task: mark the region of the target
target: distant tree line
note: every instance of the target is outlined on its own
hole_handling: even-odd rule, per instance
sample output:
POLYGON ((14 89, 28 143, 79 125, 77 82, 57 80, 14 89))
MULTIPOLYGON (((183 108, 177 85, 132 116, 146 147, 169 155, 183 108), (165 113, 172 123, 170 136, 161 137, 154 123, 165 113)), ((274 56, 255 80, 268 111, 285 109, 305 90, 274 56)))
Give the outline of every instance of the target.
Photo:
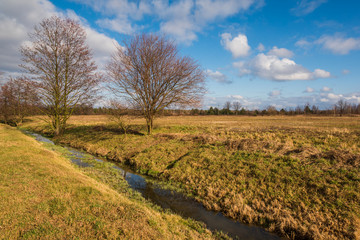
POLYGON ((356 115, 360 114, 360 104, 352 104, 342 99, 341 99, 330 108, 326 109, 319 109, 319 107, 315 105, 306 104, 303 106, 298 106, 294 108, 283 108, 279 110, 273 106, 269 106, 265 108, 261 109, 249 110, 241 106, 239 102, 232 102, 234 103, 226 102, 223 108, 211 107, 207 110, 197 109, 192 109, 188 111, 188 115, 245 115, 252 116, 281 115, 335 115, 339 116, 346 115, 356 115))

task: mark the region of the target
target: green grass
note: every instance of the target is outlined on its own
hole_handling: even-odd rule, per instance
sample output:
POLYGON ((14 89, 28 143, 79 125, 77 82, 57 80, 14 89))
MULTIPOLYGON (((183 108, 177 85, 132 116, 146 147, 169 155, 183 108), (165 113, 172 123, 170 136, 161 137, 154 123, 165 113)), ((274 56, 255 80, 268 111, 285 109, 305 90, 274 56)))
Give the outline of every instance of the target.
MULTIPOLYGON (((147 136, 141 118, 132 122, 133 133, 125 136, 102 116, 76 116, 69 120, 70 124, 66 134, 53 140, 111 159, 128 164, 136 171, 162 179, 194 197, 208 208, 219 211, 237 220, 259 225, 289 238, 324 239, 359 239, 360 199, 360 120, 356 117, 309 117, 305 116, 287 117, 248 117, 230 116, 166 117, 157 119, 153 136, 147 136)), ((35 131, 47 133, 46 127, 36 120, 25 126, 35 131)))
POLYGON ((65 158, 67 151, 57 146, 51 146, 52 151, 30 137, 22 134, 19 130, 0 124, 0 239, 211 239, 216 238, 199 223, 195 223, 190 219, 183 219, 177 215, 162 211, 157 207, 146 201, 138 194, 130 189, 124 179, 106 163, 91 162, 95 167, 81 169, 71 164, 69 159, 65 158))

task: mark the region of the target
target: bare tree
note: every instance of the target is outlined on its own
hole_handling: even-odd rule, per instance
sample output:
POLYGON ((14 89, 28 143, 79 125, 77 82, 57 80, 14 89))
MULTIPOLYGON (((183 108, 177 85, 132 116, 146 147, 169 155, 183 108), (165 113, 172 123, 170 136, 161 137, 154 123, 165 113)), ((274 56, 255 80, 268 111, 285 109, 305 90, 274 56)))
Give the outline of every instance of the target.
POLYGON ((240 110, 242 105, 241 104, 239 101, 234 101, 232 105, 236 115, 238 115, 238 114, 240 110))
POLYGON ((231 109, 231 102, 230 101, 226 101, 224 105, 224 107, 222 111, 222 114, 226 114, 227 115, 231 114, 230 107, 231 109))
POLYGON ((4 124, 8 124, 11 116, 12 114, 12 105, 13 97, 11 93, 11 90, 9 86, 5 84, 0 89, 0 112, 3 119, 4 124))
POLYGON ((118 101, 114 100, 110 100, 109 104, 108 115, 110 120, 113 121, 124 133, 126 137, 127 134, 128 129, 129 131, 130 126, 128 123, 126 118, 129 112, 129 111, 128 107, 124 104, 118 101))
POLYGON ((130 103, 140 108, 146 120, 148 134, 152 133, 153 124, 154 118, 157 113, 165 108, 176 105, 181 106, 197 106, 200 102, 202 96, 204 92, 204 74, 197 63, 192 58, 179 56, 177 48, 173 41, 168 40, 166 37, 153 34, 140 34, 124 42, 124 47, 118 46, 116 52, 107 66, 108 76, 110 81, 109 88, 118 96, 125 97, 130 103))
POLYGON ((0 107, 5 123, 9 123, 10 122, 16 126, 22 123, 25 117, 34 113, 35 106, 39 104, 36 89, 33 83, 24 77, 19 77, 17 78, 10 78, 2 87, 0 91, 0 107))
POLYGON ((54 16, 43 20, 40 24, 36 26, 33 33, 29 35, 32 44, 21 47, 21 53, 25 64, 21 66, 30 74, 34 76, 32 80, 38 83, 38 90, 41 101, 45 107, 45 113, 50 119, 50 124, 54 131, 55 135, 61 134, 64 130, 68 119, 77 105, 94 99, 97 91, 96 87, 101 79, 99 75, 95 72, 97 68, 92 58, 92 54, 86 43, 86 34, 83 28, 76 21, 69 19, 64 19, 54 16))
POLYGON ((348 103, 342 99, 340 99, 335 105, 335 109, 337 110, 334 110, 340 114, 341 117, 344 113, 345 115, 346 110, 348 106, 348 103))

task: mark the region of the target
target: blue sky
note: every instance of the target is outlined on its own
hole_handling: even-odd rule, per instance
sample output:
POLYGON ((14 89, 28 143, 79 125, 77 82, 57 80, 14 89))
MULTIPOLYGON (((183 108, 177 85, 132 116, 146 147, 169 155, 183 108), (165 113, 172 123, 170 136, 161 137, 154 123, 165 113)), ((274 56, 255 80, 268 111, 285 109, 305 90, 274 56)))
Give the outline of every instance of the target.
POLYGON ((41 19, 55 14, 77 19, 85 28, 88 36, 88 43, 93 50, 95 59, 101 70, 114 50, 114 43, 121 43, 123 39, 137 33, 148 32, 164 33, 177 42, 181 54, 190 56, 197 60, 207 74, 206 84, 208 91, 204 99, 203 109, 212 106, 222 108, 226 101, 239 101, 247 109, 262 108, 272 105, 278 108, 294 107, 308 103, 327 108, 341 99, 358 104, 360 103, 360 16, 357 12, 360 8, 360 1, 354 0, 222 0, 184 0, 176 1, 154 0, 143 1, 117 0, 0 0, 0 60, 1 82, 5 82, 9 75, 17 75, 20 70, 18 66, 21 57, 18 52, 19 46, 27 41, 27 35, 41 19))

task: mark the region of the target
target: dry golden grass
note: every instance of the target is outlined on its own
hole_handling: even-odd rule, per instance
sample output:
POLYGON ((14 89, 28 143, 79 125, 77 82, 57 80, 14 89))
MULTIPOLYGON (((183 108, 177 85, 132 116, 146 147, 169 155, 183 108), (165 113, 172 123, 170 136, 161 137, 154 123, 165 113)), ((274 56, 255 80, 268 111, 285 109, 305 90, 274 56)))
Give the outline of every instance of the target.
POLYGON ((46 149, 39 143, 15 129, 4 125, 0 125, 0 239, 150 239, 213 239, 211 233, 189 220, 185 220, 176 215, 158 211, 145 202, 130 199, 104 184, 86 175, 59 154, 46 149), (197 230, 193 230, 192 226, 198 226, 197 230))
MULTIPOLYGON (((234 116, 203 116, 163 117, 156 119, 153 136, 147 136, 143 118, 132 120, 132 133, 126 137, 108 121, 106 116, 73 116, 69 122, 69 129, 64 135, 55 139, 60 142, 84 149, 89 152, 131 165, 136 171, 168 181, 202 202, 207 208, 220 211, 235 219, 260 225, 291 239, 354 239, 358 237, 360 212, 360 121, 359 117, 277 116, 256 117, 234 116)), ((48 132, 47 128, 38 121, 33 121, 24 126, 44 133, 48 132)))

